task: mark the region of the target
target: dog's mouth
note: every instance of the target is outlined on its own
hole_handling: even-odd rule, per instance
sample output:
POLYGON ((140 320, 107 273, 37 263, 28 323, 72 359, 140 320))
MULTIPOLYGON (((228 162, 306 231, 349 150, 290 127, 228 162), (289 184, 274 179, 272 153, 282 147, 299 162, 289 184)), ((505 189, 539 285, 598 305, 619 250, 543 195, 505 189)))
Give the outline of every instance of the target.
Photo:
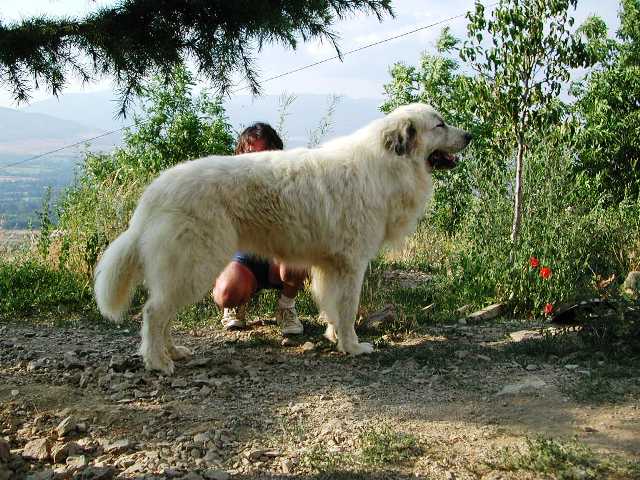
POLYGON ((457 166, 458 160, 458 156, 439 150, 435 150, 427 159, 427 161, 433 170, 442 170, 451 169, 457 166))

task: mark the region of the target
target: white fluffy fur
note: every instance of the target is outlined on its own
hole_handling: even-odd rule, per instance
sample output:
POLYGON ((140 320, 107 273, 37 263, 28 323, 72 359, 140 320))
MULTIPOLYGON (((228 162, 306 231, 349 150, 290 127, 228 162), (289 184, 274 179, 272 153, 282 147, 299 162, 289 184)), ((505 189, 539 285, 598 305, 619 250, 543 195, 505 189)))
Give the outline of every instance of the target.
POLYGON ((336 139, 317 148, 253 153, 233 157, 213 156, 183 163, 165 171, 147 187, 132 217, 129 228, 109 246, 96 268, 95 292, 100 312, 117 321, 128 306, 133 289, 143 280, 150 294, 143 311, 141 354, 147 368, 172 374, 175 360, 187 357, 189 350, 174 345, 170 333, 170 322, 179 308, 197 301, 204 296, 236 250, 247 251, 295 265, 311 267, 313 295, 328 324, 325 336, 336 343, 339 350, 353 354, 371 353, 372 345, 359 342, 353 327, 363 278, 367 264, 384 243, 398 243, 413 231, 432 189, 431 168, 425 159, 436 150, 456 152, 468 144, 466 133, 454 127, 443 127, 436 111, 422 103, 400 108, 349 136, 336 139))

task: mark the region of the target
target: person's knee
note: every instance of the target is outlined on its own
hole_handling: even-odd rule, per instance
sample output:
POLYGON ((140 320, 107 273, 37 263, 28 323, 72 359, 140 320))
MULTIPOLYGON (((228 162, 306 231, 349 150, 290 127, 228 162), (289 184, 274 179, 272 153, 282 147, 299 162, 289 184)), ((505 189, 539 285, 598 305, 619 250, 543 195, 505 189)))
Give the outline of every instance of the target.
POLYGON ((221 308, 233 308, 244 304, 248 302, 251 296, 251 290, 248 286, 244 285, 239 282, 234 283, 225 281, 217 281, 213 293, 213 298, 216 304, 221 308))

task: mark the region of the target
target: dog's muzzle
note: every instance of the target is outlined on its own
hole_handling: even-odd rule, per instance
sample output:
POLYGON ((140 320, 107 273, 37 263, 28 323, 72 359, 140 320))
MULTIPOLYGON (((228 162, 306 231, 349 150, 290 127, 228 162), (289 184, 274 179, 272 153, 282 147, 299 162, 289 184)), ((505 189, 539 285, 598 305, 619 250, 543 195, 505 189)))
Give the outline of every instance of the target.
POLYGON ((456 155, 451 154, 441 151, 436 150, 427 158, 427 162, 428 162, 433 170, 442 170, 451 169, 456 167, 459 160, 456 155))

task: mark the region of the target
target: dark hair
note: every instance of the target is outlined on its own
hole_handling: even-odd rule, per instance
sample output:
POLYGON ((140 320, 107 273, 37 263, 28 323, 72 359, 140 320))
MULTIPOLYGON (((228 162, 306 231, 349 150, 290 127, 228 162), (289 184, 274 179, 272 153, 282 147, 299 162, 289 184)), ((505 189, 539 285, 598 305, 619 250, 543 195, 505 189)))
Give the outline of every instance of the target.
POLYGON ((247 128, 239 135, 234 154, 246 153, 251 145, 257 140, 264 140, 268 150, 283 150, 283 141, 274 129, 269 124, 260 122, 257 122, 247 128))

